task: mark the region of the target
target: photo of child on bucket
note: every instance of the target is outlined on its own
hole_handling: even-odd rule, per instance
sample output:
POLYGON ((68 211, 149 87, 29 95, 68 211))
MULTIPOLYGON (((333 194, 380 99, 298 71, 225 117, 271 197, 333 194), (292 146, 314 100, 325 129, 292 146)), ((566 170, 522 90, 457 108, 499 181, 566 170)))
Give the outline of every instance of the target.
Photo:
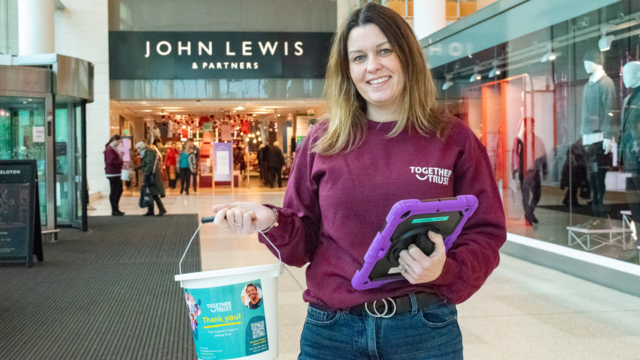
POLYGON ((191 325, 192 331, 196 332, 198 323, 197 322, 197 318, 200 314, 201 312, 199 304, 197 304, 195 298, 192 296, 186 291, 185 292, 185 298, 190 316, 191 325))
POLYGON ((262 291, 257 285, 253 283, 248 283, 245 287, 242 292, 241 296, 243 304, 250 309, 258 309, 262 304, 262 291))

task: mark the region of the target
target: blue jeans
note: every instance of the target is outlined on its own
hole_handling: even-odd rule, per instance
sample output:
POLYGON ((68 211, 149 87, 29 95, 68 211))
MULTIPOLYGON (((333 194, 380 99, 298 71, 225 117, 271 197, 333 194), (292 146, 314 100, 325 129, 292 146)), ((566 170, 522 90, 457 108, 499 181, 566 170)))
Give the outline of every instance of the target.
POLYGON ((455 306, 442 301, 424 308, 418 308, 413 300, 413 309, 409 312, 396 314, 390 318, 375 318, 366 313, 355 313, 347 311, 325 312, 309 306, 307 317, 302 333, 299 360, 345 360, 349 359, 358 360, 455 360, 463 359, 462 335, 457 320, 457 311, 455 306))

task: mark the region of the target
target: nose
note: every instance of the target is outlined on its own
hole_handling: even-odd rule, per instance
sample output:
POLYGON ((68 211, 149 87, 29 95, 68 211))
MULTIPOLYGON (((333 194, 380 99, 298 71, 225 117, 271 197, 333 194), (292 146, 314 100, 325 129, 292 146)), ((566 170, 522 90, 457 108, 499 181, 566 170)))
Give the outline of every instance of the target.
POLYGON ((369 59, 367 67, 367 72, 370 73, 374 73, 380 69, 382 67, 380 62, 378 58, 375 56, 370 56, 369 59))

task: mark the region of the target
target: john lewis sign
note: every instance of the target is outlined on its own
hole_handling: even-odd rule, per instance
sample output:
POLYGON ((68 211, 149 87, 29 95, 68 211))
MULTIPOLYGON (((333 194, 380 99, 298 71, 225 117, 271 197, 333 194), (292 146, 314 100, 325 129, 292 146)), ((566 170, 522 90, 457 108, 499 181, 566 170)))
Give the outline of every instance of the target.
POLYGON ((140 32, 118 31, 109 33, 110 59, 110 78, 115 80, 128 79, 201 79, 214 78, 237 79, 286 78, 324 78, 333 33, 226 32, 140 32))

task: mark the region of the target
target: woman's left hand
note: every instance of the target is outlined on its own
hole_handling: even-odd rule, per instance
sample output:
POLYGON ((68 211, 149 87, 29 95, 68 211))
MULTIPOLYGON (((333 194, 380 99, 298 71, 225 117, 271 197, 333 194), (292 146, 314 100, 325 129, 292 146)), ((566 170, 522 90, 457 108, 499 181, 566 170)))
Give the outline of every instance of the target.
POLYGON ((430 240, 435 243, 435 249, 433 253, 428 256, 414 244, 410 245, 408 249, 400 252, 399 262, 401 270, 407 268, 400 273, 412 284, 426 283, 436 280, 442 272, 446 259, 446 250, 442 236, 430 230, 428 234, 430 240))

